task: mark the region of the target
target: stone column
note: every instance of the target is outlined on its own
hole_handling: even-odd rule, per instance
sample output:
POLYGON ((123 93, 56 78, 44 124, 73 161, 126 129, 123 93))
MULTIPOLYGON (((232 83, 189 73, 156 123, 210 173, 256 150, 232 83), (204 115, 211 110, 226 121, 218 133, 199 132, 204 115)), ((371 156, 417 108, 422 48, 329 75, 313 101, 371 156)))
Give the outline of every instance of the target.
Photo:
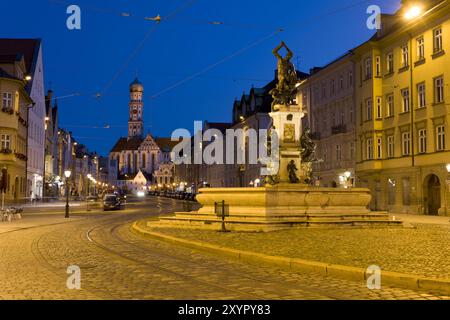
POLYGON ((302 132, 301 119, 305 116, 299 105, 286 106, 282 105, 277 105, 273 110, 278 110, 269 114, 273 121, 273 127, 278 136, 279 142, 279 173, 280 183, 289 183, 289 174, 287 168, 289 164, 293 159, 298 170, 296 175, 300 178, 304 175, 301 166, 301 153, 300 140, 302 132))

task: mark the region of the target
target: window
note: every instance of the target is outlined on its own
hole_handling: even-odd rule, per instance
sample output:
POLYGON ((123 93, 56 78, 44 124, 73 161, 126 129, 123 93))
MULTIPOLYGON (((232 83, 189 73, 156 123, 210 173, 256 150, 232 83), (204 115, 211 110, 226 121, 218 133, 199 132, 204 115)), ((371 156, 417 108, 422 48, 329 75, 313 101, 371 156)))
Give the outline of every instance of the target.
POLYGON ((376 56, 376 60, 375 58, 376 64, 376 71, 375 73, 378 78, 381 74, 381 58, 380 56, 376 56))
POLYGON ((409 112, 410 110, 409 92, 409 89, 407 88, 402 90, 401 89, 402 103, 402 112, 409 112))
POLYGON ((410 133, 408 132, 404 132, 402 135, 402 155, 405 156, 410 155, 410 133))
POLYGON ((390 94, 386 96, 386 116, 389 117, 393 116, 394 114, 394 95, 392 94, 390 94))
POLYGON ((373 141, 370 137, 370 139, 367 139, 366 144, 367 149, 366 152, 367 152, 366 155, 368 160, 374 159, 373 158, 373 141))
POLYGON ((333 78, 330 82, 330 88, 331 86, 330 92, 331 90, 331 95, 334 95, 335 93, 335 81, 333 78))
POLYGON ((8 92, 4 92, 2 95, 2 108, 8 109, 12 109, 12 93, 8 92))
POLYGON ((422 35, 421 37, 420 37, 416 39, 417 51, 417 60, 419 61, 424 59, 425 55, 424 38, 422 35))
POLYGON ((435 78, 434 81, 435 102, 436 103, 440 103, 444 102, 444 83, 442 75, 441 77, 435 78))
POLYGON ((353 160, 354 160, 355 156, 355 146, 354 142, 351 142, 350 145, 350 159, 353 160))
POLYGON ((370 98, 366 100, 366 120, 372 120, 373 111, 372 106, 372 99, 370 98))
POLYGON ((322 84, 322 98, 326 98, 326 84, 322 84))
POLYGON ((336 145, 336 160, 339 161, 342 159, 342 154, 341 145, 336 145))
POLYGON ((376 117, 377 119, 381 119, 382 117, 382 101, 381 97, 377 97, 376 100, 376 117))
POLYGON ((434 48, 433 48, 435 53, 438 52, 442 51, 443 46, 442 45, 442 29, 440 28, 436 28, 438 29, 433 30, 433 42, 434 48))
POLYGON ((353 72, 351 71, 349 71, 349 76, 348 80, 349 82, 349 86, 350 88, 353 84, 353 72))
POLYGON ((365 61, 365 79, 367 80, 372 78, 372 60, 371 58, 367 58, 365 61))
POLYGON ((341 74, 339 82, 340 91, 341 90, 344 88, 344 78, 341 74))
POLYGON ((425 87, 425 83, 421 83, 417 85, 418 104, 418 108, 422 108, 426 107, 426 96, 425 87))
POLYGON ((408 45, 405 45, 401 47, 401 63, 402 67, 407 67, 409 64, 409 50, 408 45))
POLYGON ((422 129, 418 131, 419 147, 419 153, 424 154, 422 153, 426 153, 427 149, 427 131, 426 129, 422 129))
POLYGON ((394 137, 395 136, 391 135, 387 137, 387 154, 388 158, 393 158, 394 156, 394 137))
POLYGON ((437 140, 436 145, 436 151, 444 151, 445 149, 445 128, 442 124, 441 126, 436 127, 436 136, 437 140))
POLYGON ((377 159, 381 159, 382 157, 382 139, 383 138, 379 137, 377 139, 377 159))
POLYGON ((10 143, 11 145, 10 139, 10 135, 6 134, 1 134, 1 150, 10 149, 10 143))
POLYGON ((394 72, 394 57, 392 52, 391 52, 386 55, 386 70, 387 74, 390 74, 394 72))

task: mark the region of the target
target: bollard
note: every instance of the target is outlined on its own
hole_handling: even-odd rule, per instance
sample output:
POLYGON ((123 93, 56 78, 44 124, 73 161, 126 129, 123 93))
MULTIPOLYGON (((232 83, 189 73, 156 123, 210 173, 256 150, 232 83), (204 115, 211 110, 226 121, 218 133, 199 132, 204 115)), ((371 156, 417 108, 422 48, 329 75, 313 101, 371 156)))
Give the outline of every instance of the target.
POLYGON ((216 215, 222 219, 221 228, 219 231, 220 232, 230 232, 230 230, 227 230, 225 226, 225 217, 228 216, 226 208, 225 201, 224 200, 219 203, 217 202, 214 203, 215 213, 216 215))

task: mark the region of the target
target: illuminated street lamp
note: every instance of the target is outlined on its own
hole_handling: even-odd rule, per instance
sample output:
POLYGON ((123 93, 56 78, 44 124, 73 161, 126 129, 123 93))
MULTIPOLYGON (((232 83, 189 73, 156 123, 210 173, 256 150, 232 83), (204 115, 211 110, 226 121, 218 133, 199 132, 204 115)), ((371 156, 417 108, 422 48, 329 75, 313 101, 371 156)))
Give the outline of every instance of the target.
POLYGON ((408 9, 405 14, 405 18, 408 20, 410 20, 414 19, 418 17, 422 14, 423 10, 420 6, 416 5, 413 6, 409 8, 408 9))
POLYGON ((65 214, 65 218, 69 218, 69 179, 71 175, 71 171, 70 170, 66 170, 64 173, 66 180, 66 201, 65 214))
POLYGON ((446 165, 446 169, 449 174, 450 174, 450 163, 446 165))

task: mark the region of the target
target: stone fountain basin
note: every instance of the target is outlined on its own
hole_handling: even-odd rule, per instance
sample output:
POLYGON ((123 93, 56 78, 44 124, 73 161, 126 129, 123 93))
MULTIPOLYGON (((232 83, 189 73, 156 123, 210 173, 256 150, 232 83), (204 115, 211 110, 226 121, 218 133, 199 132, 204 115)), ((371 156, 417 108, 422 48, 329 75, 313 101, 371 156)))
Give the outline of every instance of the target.
POLYGON ((334 188, 312 187, 307 185, 290 184, 271 186, 256 188, 209 188, 201 189, 197 197, 198 202, 202 205, 198 213, 203 214, 213 214, 215 203, 225 201, 227 213, 231 216, 242 215, 265 215, 270 216, 277 215, 281 215, 285 216, 311 213, 316 214, 335 214, 339 213, 352 214, 370 214, 368 207, 371 200, 370 190, 365 188, 360 188, 342 189, 334 188))

